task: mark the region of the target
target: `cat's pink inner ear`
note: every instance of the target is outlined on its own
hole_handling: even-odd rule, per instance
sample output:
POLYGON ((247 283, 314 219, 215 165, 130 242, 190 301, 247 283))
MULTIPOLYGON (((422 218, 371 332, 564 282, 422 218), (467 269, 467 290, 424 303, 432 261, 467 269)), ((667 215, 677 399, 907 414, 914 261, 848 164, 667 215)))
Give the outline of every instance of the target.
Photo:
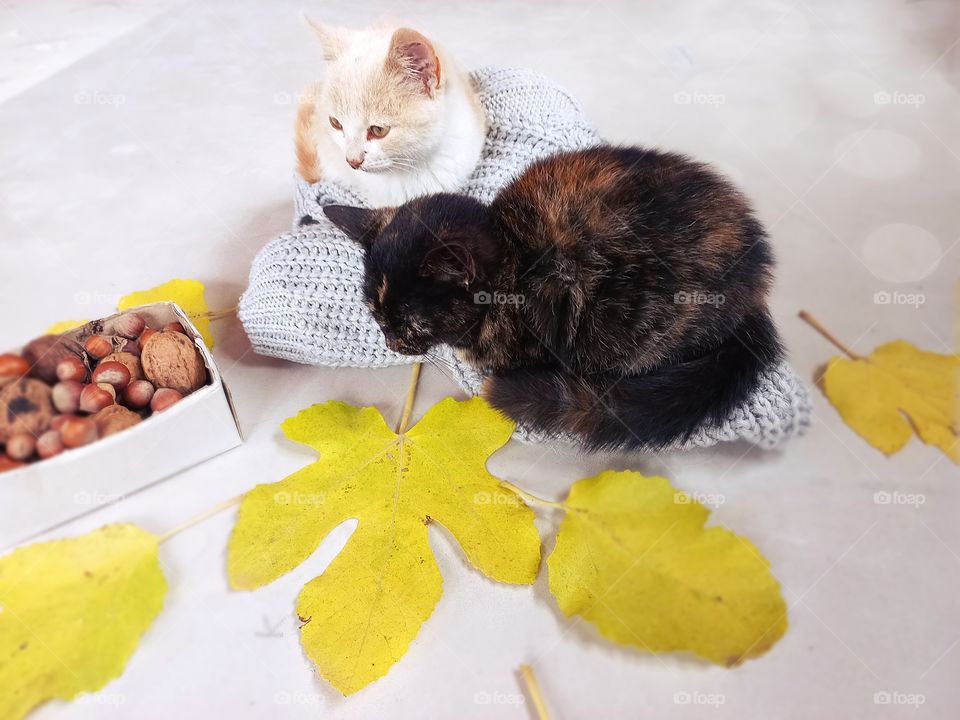
POLYGON ((388 59, 388 64, 399 70, 404 74, 420 83, 427 94, 432 96, 434 91, 440 86, 441 78, 441 64, 438 56, 433 46, 426 37, 414 30, 407 28, 401 28, 394 32, 391 42, 390 55, 388 59))

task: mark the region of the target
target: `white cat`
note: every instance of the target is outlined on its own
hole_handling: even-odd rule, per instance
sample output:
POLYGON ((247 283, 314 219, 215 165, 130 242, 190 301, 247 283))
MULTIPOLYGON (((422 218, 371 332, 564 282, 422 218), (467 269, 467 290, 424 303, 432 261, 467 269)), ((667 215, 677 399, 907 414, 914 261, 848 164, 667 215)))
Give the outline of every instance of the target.
POLYGON ((419 195, 457 190, 472 173, 479 160, 485 137, 485 116, 470 78, 441 50, 420 33, 409 28, 379 27, 353 31, 309 22, 320 39, 327 65, 324 81, 309 87, 298 109, 295 133, 298 172, 311 184, 323 178, 340 182, 356 190, 374 207, 401 204, 419 195))

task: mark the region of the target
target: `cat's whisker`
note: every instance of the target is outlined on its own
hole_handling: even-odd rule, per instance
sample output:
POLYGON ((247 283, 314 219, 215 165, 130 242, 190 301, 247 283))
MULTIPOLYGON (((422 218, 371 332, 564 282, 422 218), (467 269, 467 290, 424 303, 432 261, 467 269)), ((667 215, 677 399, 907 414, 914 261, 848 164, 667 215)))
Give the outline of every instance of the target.
POLYGON ((401 161, 394 159, 387 165, 384 167, 391 168, 397 168, 418 171, 422 168, 413 162, 401 161))
POLYGON ((433 354, 428 354, 424 356, 426 361, 448 379, 456 383, 457 379, 452 370, 452 366, 447 360, 433 354))
POLYGON ((454 363, 448 357, 434 350, 429 350, 425 356, 434 364, 448 368, 454 368, 454 363))

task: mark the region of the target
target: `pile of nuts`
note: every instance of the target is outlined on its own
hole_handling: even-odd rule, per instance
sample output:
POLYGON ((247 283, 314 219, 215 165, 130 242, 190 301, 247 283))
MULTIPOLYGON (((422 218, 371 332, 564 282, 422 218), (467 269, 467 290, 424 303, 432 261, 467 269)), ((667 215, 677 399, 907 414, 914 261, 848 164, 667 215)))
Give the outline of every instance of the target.
POLYGON ((65 450, 79 447, 131 427, 155 412, 161 412, 208 382, 206 366, 195 344, 178 321, 159 329, 149 328, 141 314, 129 313, 107 320, 87 324, 75 339, 67 335, 49 335, 32 340, 20 353, 0 354, 0 472, 20 467, 25 463, 58 455, 65 450))

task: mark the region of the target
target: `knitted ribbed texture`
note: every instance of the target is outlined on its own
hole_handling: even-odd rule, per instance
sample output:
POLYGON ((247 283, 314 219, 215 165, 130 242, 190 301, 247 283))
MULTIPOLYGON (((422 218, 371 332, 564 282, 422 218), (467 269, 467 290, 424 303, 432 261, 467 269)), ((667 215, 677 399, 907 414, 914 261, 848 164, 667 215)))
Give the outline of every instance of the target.
MULTIPOLYGON (((297 178, 294 229, 273 239, 260 251, 251 268, 249 287, 240 300, 239 313, 255 352, 303 363, 328 366, 379 367, 417 362, 418 358, 396 354, 386 348, 383 335, 362 301, 363 256, 359 248, 328 221, 320 209, 327 204, 367 205, 362 198, 343 186, 322 182, 311 185, 297 178)), ((588 147, 601 141, 571 96, 538 74, 528 71, 483 69, 472 74, 487 115, 488 131, 481 161, 462 191, 486 203, 533 161, 561 151, 588 147)), ((682 447, 710 446, 722 441, 742 439, 770 448, 801 432, 809 425, 810 409, 807 391, 788 365, 783 364, 765 374, 750 401, 735 410, 723 425, 699 428, 682 447)), ((457 360, 449 349, 442 350, 440 366, 470 393, 477 394, 482 379, 475 369, 457 360)), ((520 427, 517 438, 533 442, 570 438, 547 438, 520 427)))

